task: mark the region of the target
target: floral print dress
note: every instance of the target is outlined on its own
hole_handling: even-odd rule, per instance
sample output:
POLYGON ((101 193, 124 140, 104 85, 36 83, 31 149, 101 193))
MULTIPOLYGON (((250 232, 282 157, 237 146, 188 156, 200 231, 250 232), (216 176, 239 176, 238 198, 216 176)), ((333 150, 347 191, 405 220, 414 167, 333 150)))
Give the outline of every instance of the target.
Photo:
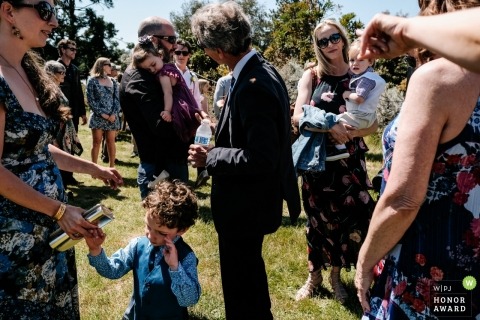
POLYGON ((120 113, 121 109, 120 105, 118 84, 116 80, 112 79, 112 87, 104 86, 100 84, 97 78, 92 77, 88 79, 86 92, 88 103, 91 110, 91 114, 89 124, 89 128, 94 129, 100 129, 106 131, 117 131, 121 129, 121 124, 120 113), (102 119, 102 114, 115 115, 115 121, 111 122, 103 118, 102 119))
MULTIPOLYGON (((362 138, 354 138, 353 141, 347 142, 346 146, 350 154, 350 158, 334 161, 326 161, 325 171, 319 172, 301 171, 302 183, 302 196, 303 206, 307 216, 307 229, 306 233, 308 248, 308 259, 309 271, 313 271, 330 266, 344 267, 348 270, 356 263, 360 247, 363 242, 375 204, 368 191, 372 186, 367 174, 365 155, 368 149, 362 138)), ((345 102, 342 96, 344 91, 348 89, 350 74, 342 76, 322 76, 313 93, 311 104, 328 112, 338 114, 346 111, 345 102)))
MULTIPOLYGON (((58 225, 50 216, 22 207, 0 195, 0 319, 80 319, 79 311, 77 279, 74 253, 73 249, 63 252, 54 251, 49 245, 49 234, 58 229, 58 225)), ((2 166, 33 188, 51 198, 66 202, 65 193, 59 170, 48 150, 48 144, 52 142, 59 127, 58 122, 52 119, 24 111, 3 77, 0 77, 0 103, 4 105, 6 112, 3 153, 1 158, 2 166)))
MULTIPOLYGON (((480 98, 464 130, 450 142, 439 145, 431 171, 425 200, 416 218, 399 243, 374 269, 378 277, 371 291, 371 311, 369 315, 364 315, 364 319, 436 319, 448 316, 452 319, 480 319, 480 125, 480 98), (469 276, 475 277, 477 284, 473 290, 463 288, 463 279, 469 276), (458 299, 456 304, 440 303, 449 297, 465 298, 465 304, 458 299), (459 313, 462 309, 454 310, 455 306, 465 308, 465 313, 459 313), (440 288, 445 288, 450 290, 441 292, 440 288), (447 312, 449 306, 453 308, 451 312, 447 312)), ((384 150, 393 150, 398 126, 394 124, 387 127, 384 136, 384 150)), ((387 175, 384 177, 388 180, 388 174, 391 164, 390 160, 386 165, 387 175)))

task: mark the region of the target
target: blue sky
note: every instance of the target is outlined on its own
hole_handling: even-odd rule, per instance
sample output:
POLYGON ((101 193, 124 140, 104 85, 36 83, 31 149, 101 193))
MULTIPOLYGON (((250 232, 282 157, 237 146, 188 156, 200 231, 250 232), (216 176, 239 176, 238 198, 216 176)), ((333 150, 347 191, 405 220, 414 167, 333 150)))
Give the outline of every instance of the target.
MULTIPOLYGON (((188 2, 187 0, 161 0, 157 1, 147 0, 139 0, 135 1, 127 0, 115 0, 113 9, 107 9, 97 6, 95 7, 98 15, 103 15, 107 21, 114 23, 118 31, 117 37, 126 42, 136 42, 137 27, 140 21, 149 16, 155 15, 170 19, 170 12, 181 12, 181 5, 188 2)), ((410 16, 415 16, 418 12, 418 0, 405 0, 401 1, 397 0, 333 0, 333 2, 343 6, 342 10, 338 14, 338 16, 345 13, 354 12, 361 21, 366 23, 372 18, 374 14, 388 10, 393 14, 401 12, 410 16)), ((258 0, 259 3, 264 5, 268 9, 272 9, 276 7, 276 0, 258 0)), ((125 47, 123 43, 119 41, 121 47, 125 47)))

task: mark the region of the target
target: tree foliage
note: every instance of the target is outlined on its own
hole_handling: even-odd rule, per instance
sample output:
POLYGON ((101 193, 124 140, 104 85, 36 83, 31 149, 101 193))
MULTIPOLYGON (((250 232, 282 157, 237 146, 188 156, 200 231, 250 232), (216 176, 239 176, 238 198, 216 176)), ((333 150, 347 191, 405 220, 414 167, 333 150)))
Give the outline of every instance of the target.
POLYGON ((103 56, 117 62, 124 51, 118 49, 118 43, 115 39, 117 32, 113 23, 105 21, 103 16, 98 16, 94 9, 97 6, 103 6, 108 9, 113 8, 114 4, 113 0, 91 0, 87 1, 77 0, 60 0, 56 2, 57 14, 57 19, 59 23, 59 27, 55 29, 50 40, 47 45, 43 50, 43 55, 46 60, 56 60, 58 57, 58 52, 56 46, 61 39, 67 38, 73 40, 77 43, 77 53, 75 63, 80 69, 83 76, 85 77, 97 58, 103 56))
POLYGON ((294 58, 301 63, 314 59, 314 53, 312 49, 312 33, 315 27, 321 20, 340 7, 329 0, 325 1, 301 0, 277 0, 277 9, 272 13, 273 24, 270 44, 264 53, 267 59, 277 66, 281 66, 291 59, 294 58))

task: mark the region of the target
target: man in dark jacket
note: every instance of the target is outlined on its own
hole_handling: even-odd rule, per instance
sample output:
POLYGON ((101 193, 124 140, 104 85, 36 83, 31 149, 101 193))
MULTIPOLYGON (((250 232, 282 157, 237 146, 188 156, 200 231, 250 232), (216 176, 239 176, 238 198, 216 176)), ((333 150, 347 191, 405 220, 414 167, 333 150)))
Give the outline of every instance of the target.
MULTIPOLYGON (((80 71, 72 62, 75 58, 77 50, 76 42, 68 39, 61 39, 57 46, 59 57, 58 61, 64 65, 66 70, 64 81, 60 86, 63 93, 67 99, 72 113, 72 119, 76 132, 78 132, 79 119, 82 118, 82 126, 87 123, 86 111, 84 95, 80 79, 80 71)), ((78 181, 73 177, 73 173, 64 171, 61 171, 62 178, 65 185, 77 185, 78 181)))
MULTIPOLYGON (((153 74, 146 70, 128 67, 122 77, 120 89, 120 102, 126 120, 137 145, 140 161, 137 180, 139 186, 142 200, 149 194, 148 183, 152 181, 164 170, 168 172, 171 179, 178 179, 188 182, 188 165, 187 160, 189 144, 181 141, 174 131, 172 122, 162 121, 160 114, 164 108, 163 92, 161 86, 153 74)), ((169 61, 176 46, 176 37, 174 27, 168 20, 158 17, 148 17, 141 22, 138 31, 138 37, 151 36, 151 41, 158 47, 164 49, 164 60, 169 61)))
POLYGON ((207 5, 199 9, 192 18, 192 32, 207 55, 220 64, 226 64, 233 73, 230 90, 220 116, 215 135, 215 145, 208 148, 197 145, 191 145, 189 160, 196 166, 206 166, 208 173, 212 176, 211 207, 215 227, 218 234, 222 283, 227 320, 264 320, 273 319, 266 272, 262 254, 262 246, 265 235, 276 231, 282 222, 283 200, 287 200, 292 220, 296 220, 300 212, 300 199, 293 166, 290 142, 290 131, 289 100, 286 87, 278 72, 251 47, 251 29, 249 19, 235 1, 207 5))

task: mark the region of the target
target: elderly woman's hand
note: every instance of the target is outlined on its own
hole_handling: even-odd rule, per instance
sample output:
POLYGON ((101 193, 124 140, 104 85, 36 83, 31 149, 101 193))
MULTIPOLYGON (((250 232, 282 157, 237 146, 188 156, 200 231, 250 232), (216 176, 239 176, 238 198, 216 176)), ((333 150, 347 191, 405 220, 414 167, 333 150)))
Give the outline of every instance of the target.
POLYGON ((357 263, 355 276, 354 281, 355 286, 357 290, 357 295, 360 303, 364 312, 370 312, 370 306, 368 294, 371 285, 373 281, 373 271, 372 269, 368 271, 364 271, 362 267, 357 263))

